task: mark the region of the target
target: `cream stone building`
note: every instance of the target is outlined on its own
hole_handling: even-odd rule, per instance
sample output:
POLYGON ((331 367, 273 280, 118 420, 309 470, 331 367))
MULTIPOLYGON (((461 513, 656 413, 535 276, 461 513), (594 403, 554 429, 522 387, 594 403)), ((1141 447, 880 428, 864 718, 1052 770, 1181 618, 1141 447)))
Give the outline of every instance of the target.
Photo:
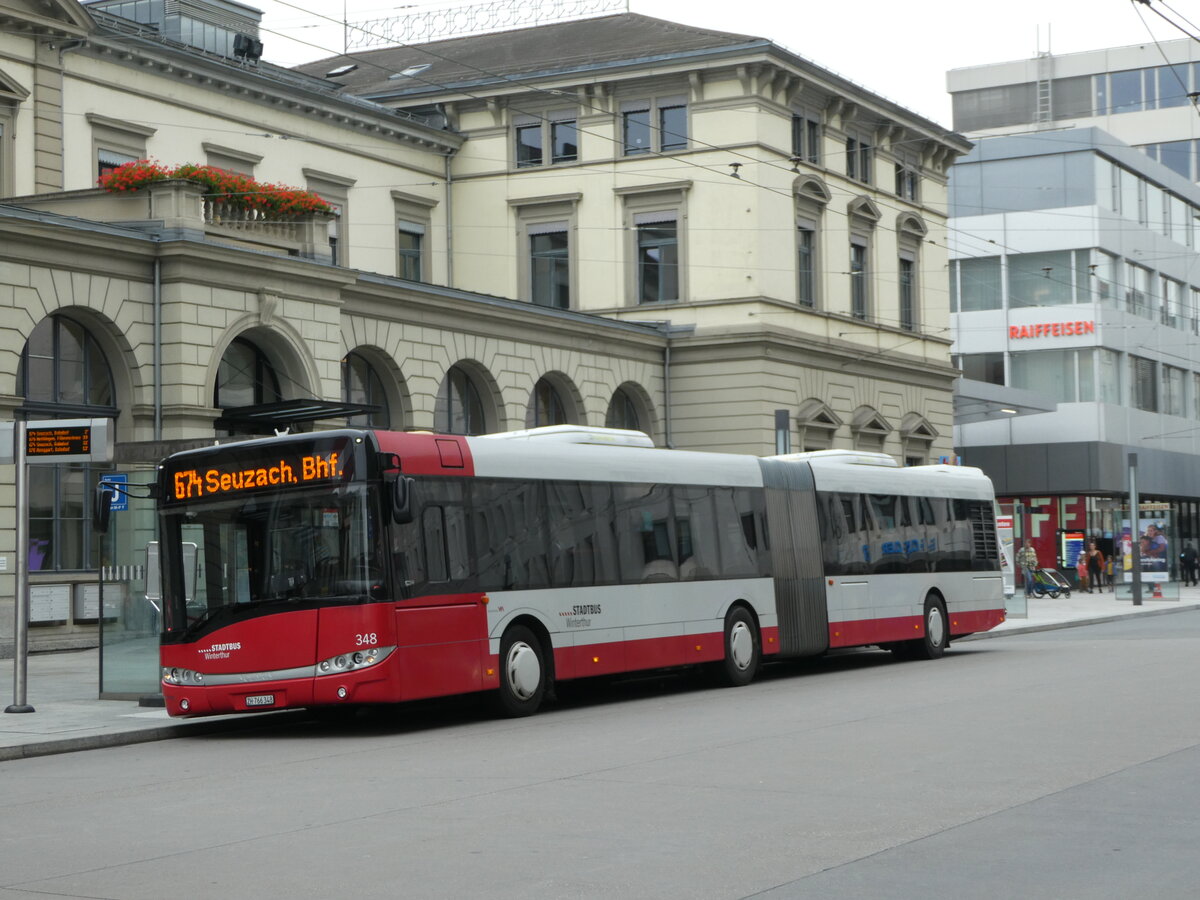
MULTIPOLYGON (((639 428, 661 445, 761 454, 833 447, 878 448, 918 463, 951 453, 952 420, 944 235, 946 167, 970 146, 959 137, 764 40, 626 15, 352 55, 287 71, 259 58, 258 11, 227 0, 0 1, 0 419, 108 416, 115 420, 118 470, 137 482, 166 451, 226 437, 357 423, 478 433, 562 422, 639 428), (137 158, 211 165, 319 193, 338 214, 282 223, 242 216, 188 181, 165 181, 125 196, 95 188, 100 173, 137 158)), ((30 481, 30 581, 37 609, 31 639, 42 648, 95 640, 97 619, 148 631, 137 563, 154 526, 148 503, 136 501, 107 545, 88 528, 92 488, 102 469, 42 466, 30 481), (102 564, 115 585, 101 605, 91 591, 102 564)), ((16 516, 10 476, 0 490, 0 649, 11 643, 16 516)))

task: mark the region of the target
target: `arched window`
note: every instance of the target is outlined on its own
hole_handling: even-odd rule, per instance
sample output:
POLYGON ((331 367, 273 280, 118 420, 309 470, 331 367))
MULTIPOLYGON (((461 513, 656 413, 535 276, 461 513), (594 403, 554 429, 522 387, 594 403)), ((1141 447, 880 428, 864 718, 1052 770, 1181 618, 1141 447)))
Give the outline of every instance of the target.
MULTIPOLYGON (((35 327, 25 346, 18 365, 17 384, 24 397, 23 414, 32 419, 77 418, 109 418, 117 416, 112 375, 106 357, 91 334, 79 323, 61 314, 46 318, 35 327)), ((99 567, 101 541, 94 534, 90 523, 95 486, 101 475, 112 467, 81 464, 38 465, 28 467, 29 570, 34 571, 76 571, 99 567)))
POLYGON ((61 418, 88 412, 92 415, 112 415, 114 399, 113 381, 107 361, 92 335, 80 323, 61 315, 56 315, 45 319, 35 327, 22 354, 18 383, 24 395, 27 408, 61 418), (96 413, 97 408, 109 409, 107 413, 96 413))
POLYGON ((448 372, 439 389, 435 410, 436 430, 449 434, 481 434, 486 432, 484 409, 478 390, 467 372, 459 366, 454 366, 448 372))
POLYGON ((382 380, 368 360, 360 354, 352 351, 342 359, 342 369, 343 400, 350 404, 373 405, 379 407, 378 411, 348 417, 347 425, 386 429, 390 427, 390 417, 387 398, 382 380))
POLYGON ((252 342, 243 338, 236 338, 225 351, 219 366, 217 381, 214 391, 214 406, 221 409, 236 408, 276 402, 282 399, 279 381, 273 366, 259 348, 252 342))
POLYGON ((628 391, 623 388, 618 388, 614 393, 611 399, 606 413, 605 426, 610 428, 645 431, 644 427, 641 423, 637 405, 628 391))
POLYGON ((527 411, 525 423, 527 428, 565 424, 569 421, 567 408, 559 392, 547 378, 542 378, 535 385, 527 411))

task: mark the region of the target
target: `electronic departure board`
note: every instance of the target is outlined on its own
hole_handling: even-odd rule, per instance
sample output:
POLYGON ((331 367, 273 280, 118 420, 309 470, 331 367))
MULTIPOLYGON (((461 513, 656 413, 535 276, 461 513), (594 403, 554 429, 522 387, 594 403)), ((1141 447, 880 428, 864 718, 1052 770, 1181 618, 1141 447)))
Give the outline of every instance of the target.
MULTIPOLYGON (((33 420, 24 423, 24 457, 27 464, 52 464, 82 462, 109 462, 113 456, 113 432, 110 418, 61 420, 33 420)), ((16 449, 16 423, 0 423, 0 463, 13 463, 16 449)))

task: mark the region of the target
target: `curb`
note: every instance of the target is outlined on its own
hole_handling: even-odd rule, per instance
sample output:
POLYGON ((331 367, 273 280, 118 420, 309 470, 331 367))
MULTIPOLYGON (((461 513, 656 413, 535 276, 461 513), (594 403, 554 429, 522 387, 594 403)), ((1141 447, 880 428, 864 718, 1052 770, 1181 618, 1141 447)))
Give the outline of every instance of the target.
POLYGON ((985 632, 976 633, 963 637, 954 639, 953 644, 977 640, 999 638, 1011 635, 1018 635, 1090 625, 1122 621, 1132 618, 1167 615, 1200 609, 1200 604, 1187 604, 1189 605, 1159 609, 1148 609, 1123 613, 1043 623, 1039 624, 1018 626, 985 632))
POLYGON ((0 762, 159 741, 188 736, 200 736, 245 730, 265 724, 265 720, 286 718, 293 719, 305 717, 307 710, 283 710, 276 713, 226 719, 207 722, 199 721, 166 725, 123 732, 117 732, 58 739, 49 739, 20 745, 0 747, 0 762))

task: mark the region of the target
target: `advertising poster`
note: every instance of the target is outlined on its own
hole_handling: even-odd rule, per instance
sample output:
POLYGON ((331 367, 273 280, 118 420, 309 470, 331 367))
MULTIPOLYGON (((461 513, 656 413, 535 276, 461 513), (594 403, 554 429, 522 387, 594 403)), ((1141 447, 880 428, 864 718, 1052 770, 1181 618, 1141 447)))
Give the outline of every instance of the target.
POLYGON ((1120 543, 1124 581, 1132 582, 1132 559, 1133 541, 1137 541, 1139 546, 1141 577, 1143 581, 1168 581, 1170 577, 1170 564, 1172 549, 1170 523, 1170 511, 1165 509, 1149 515, 1145 509, 1137 521, 1136 534, 1129 519, 1123 519, 1120 543))

